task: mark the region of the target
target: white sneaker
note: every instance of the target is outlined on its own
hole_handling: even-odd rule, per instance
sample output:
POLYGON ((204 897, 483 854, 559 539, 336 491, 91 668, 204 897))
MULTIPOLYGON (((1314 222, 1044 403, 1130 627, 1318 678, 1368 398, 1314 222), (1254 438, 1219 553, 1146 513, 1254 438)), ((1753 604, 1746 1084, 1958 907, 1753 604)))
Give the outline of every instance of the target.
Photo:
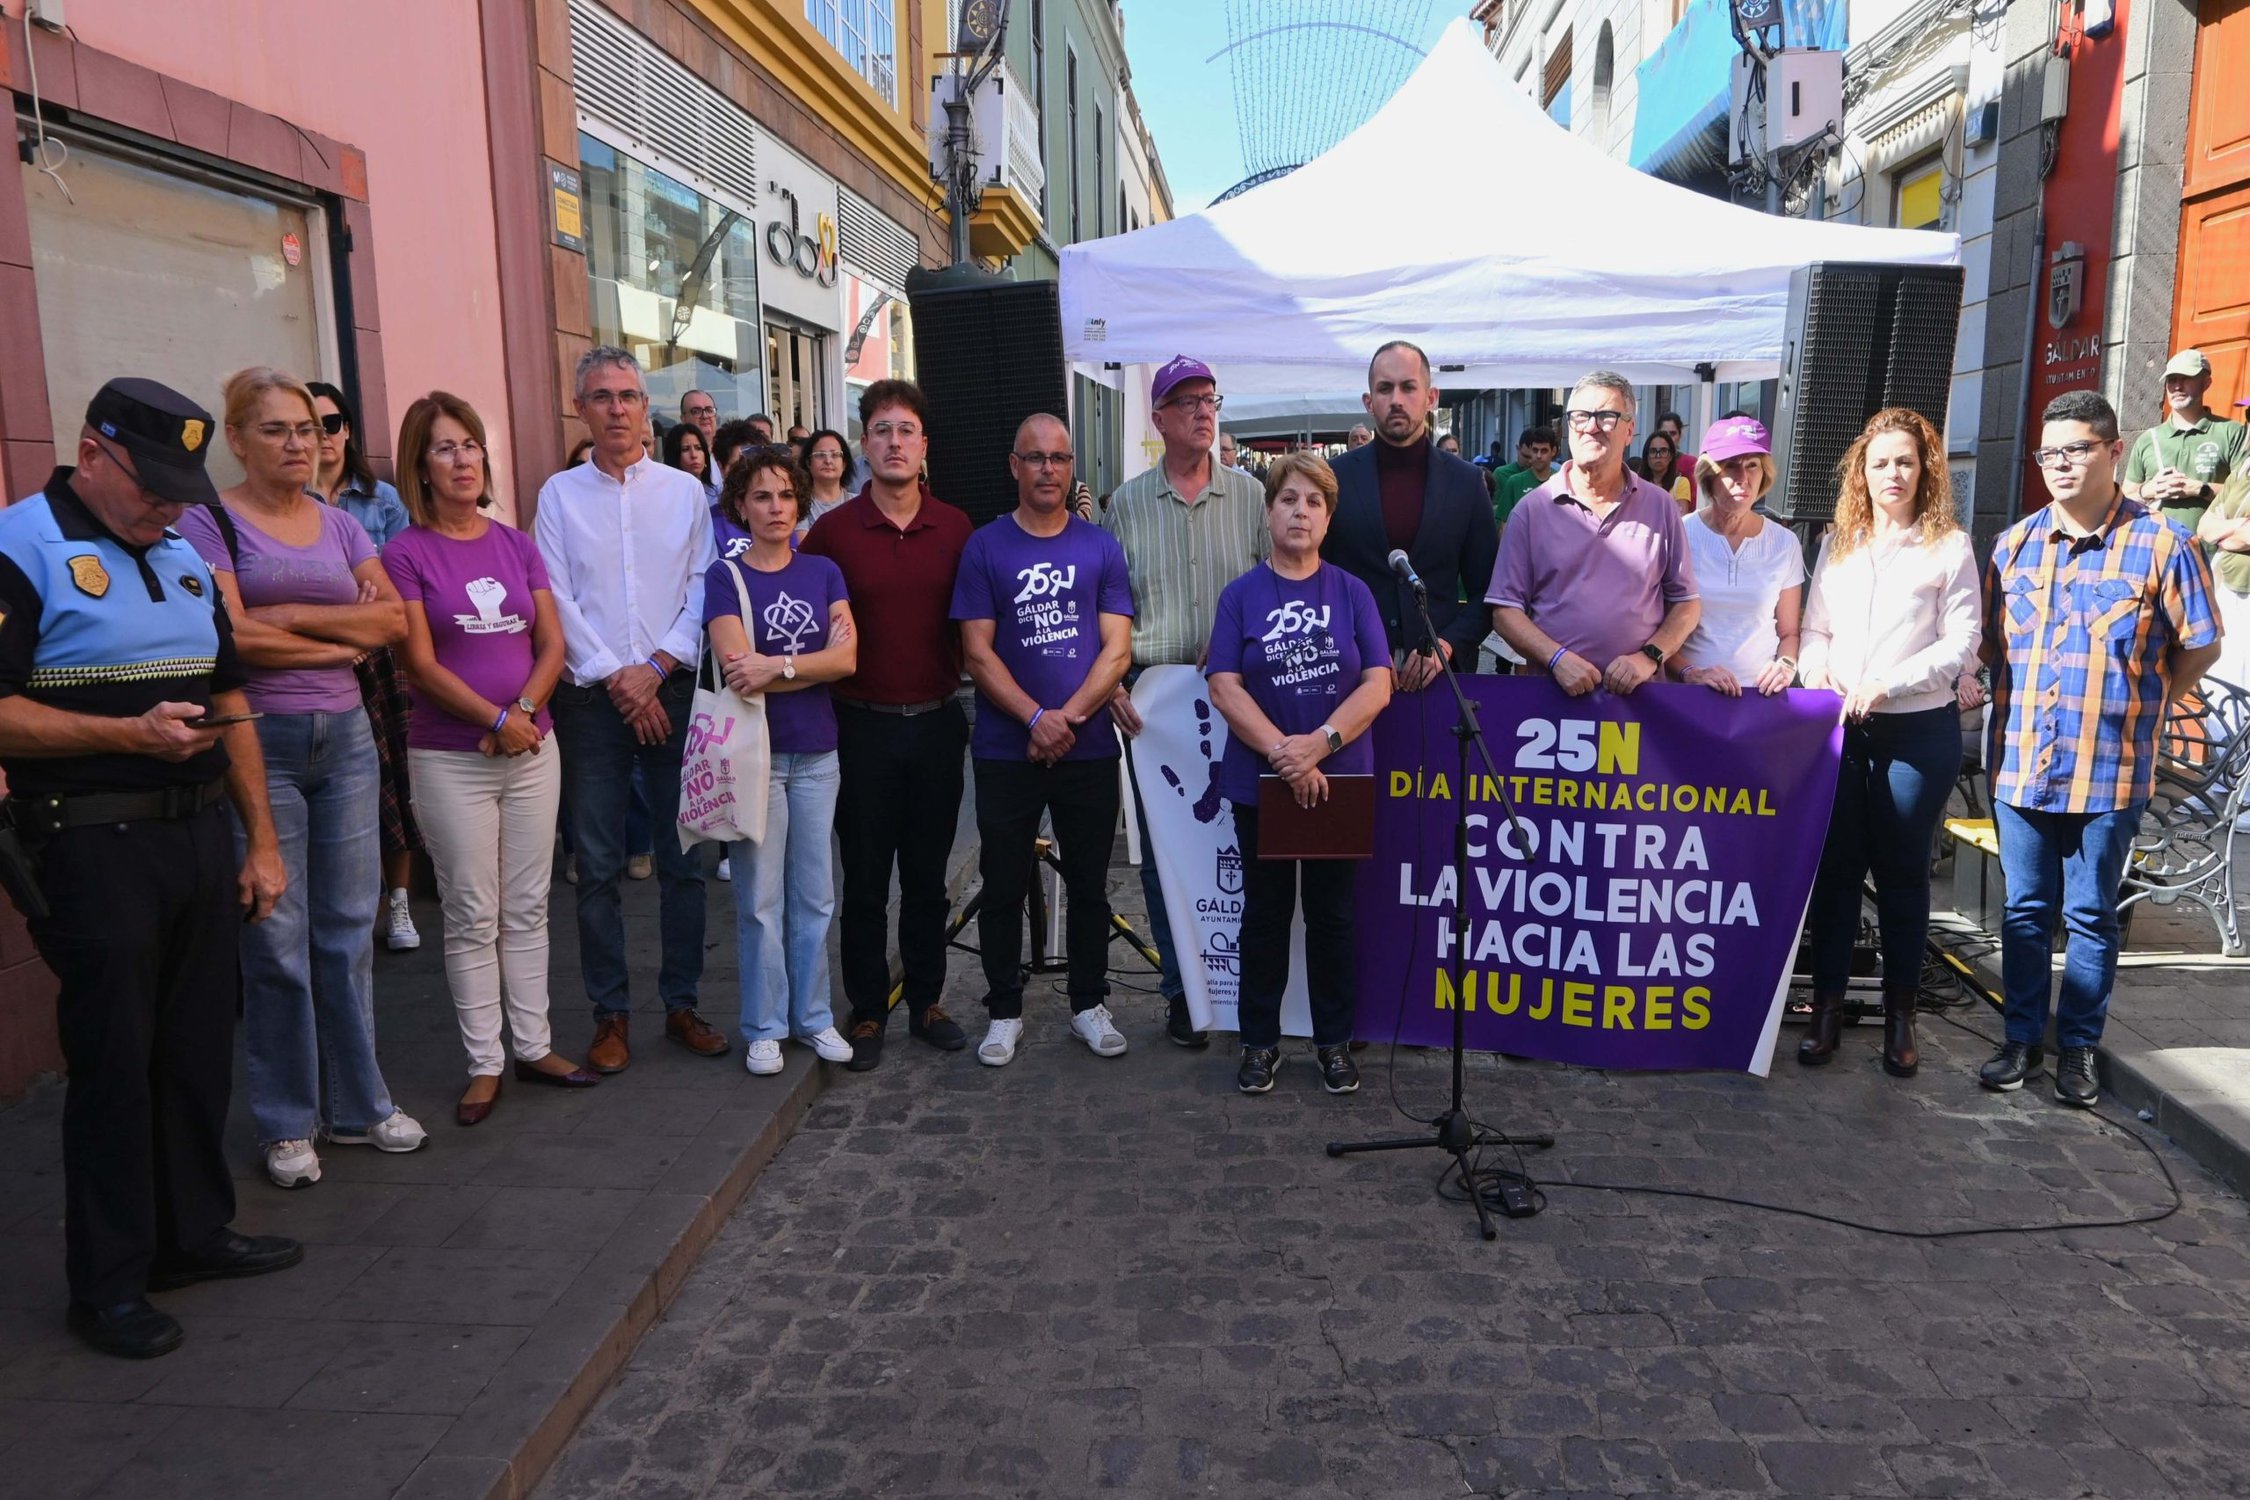
POLYGON ((411 1117, 395 1109, 390 1116, 367 1131, 339 1131, 323 1127, 321 1137, 332 1145, 372 1145, 381 1151, 397 1154, 412 1153, 428 1143, 427 1132, 411 1117))
POLYGON ((1106 1005, 1098 1004, 1092 1008, 1074 1015, 1071 1023, 1072 1029, 1097 1056, 1110 1057, 1122 1055, 1128 1048, 1127 1039, 1115 1028, 1113 1018, 1106 1005))
POLYGON ((716 867, 716 878, 723 882, 731 882, 731 856, 723 856, 716 867))
POLYGON ((977 1055, 981 1063, 995 1067, 1004 1066, 1013 1060, 1024 1028, 1022 1019, 995 1019, 990 1022, 985 1037, 978 1047, 977 1055))
MULTIPOLYGON (((781 1073, 784 1065, 779 1042, 769 1039, 751 1040, 747 1045, 745 1059, 747 1071, 752 1075, 765 1076, 781 1073)), ((844 1055, 849 1056, 848 1045, 844 1055)))
POLYGON ((407 891, 400 889, 391 892, 388 899, 389 918, 385 944, 391 951, 407 951, 417 949, 421 941, 412 919, 407 891))
POLYGON ((804 1043, 812 1048, 821 1059, 832 1062, 849 1062, 853 1056, 852 1048, 832 1024, 818 1033, 801 1039, 804 1043))
POLYGON ((311 1142, 303 1139, 288 1139, 267 1143, 264 1147, 266 1169, 271 1180, 280 1188, 291 1189, 308 1186, 317 1182, 321 1175, 320 1164, 311 1142))

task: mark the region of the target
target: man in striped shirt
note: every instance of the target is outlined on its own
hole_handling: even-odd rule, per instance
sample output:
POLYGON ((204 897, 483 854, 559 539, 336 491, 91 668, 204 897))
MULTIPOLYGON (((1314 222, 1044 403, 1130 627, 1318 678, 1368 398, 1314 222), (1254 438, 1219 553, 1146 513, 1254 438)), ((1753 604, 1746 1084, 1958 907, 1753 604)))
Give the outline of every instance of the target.
POLYGON ((2089 1109, 2099 1097, 2093 1057, 2101 1036, 2121 942, 2115 898, 2128 850, 2153 787, 2157 738, 2169 701, 2190 692, 2221 650, 2210 573, 2194 541, 2118 489, 2119 429, 2115 409, 2094 391, 2073 391, 2048 403, 2036 460, 2053 502, 2000 535, 1985 573, 1983 653, 1994 679, 1986 759, 2007 894, 2002 936, 2007 1039, 1979 1073, 1986 1088, 2014 1091, 2039 1064, 2048 1020, 2053 929, 2059 915, 2071 934, 2055 1015, 2060 1058, 2054 1074, 2057 1100, 2089 1109))
MULTIPOLYGON (((1213 451, 1222 401, 1213 372, 1198 360, 1179 355, 1158 370, 1151 384, 1152 421, 1165 444, 1160 464, 1118 487, 1100 523, 1119 540, 1126 557, 1133 602, 1132 667, 1112 699, 1113 718, 1129 738, 1142 727, 1129 694, 1142 671, 1155 665, 1202 665, 1220 591, 1271 552, 1262 488, 1252 475, 1217 463, 1213 451)), ((1135 768, 1136 809, 1143 852, 1141 875, 1151 935, 1162 960, 1161 990, 1168 1004, 1167 1034, 1176 1044, 1197 1049, 1208 1045, 1207 1033, 1195 1029, 1187 1012, 1183 982, 1141 802, 1146 793, 1135 768)))

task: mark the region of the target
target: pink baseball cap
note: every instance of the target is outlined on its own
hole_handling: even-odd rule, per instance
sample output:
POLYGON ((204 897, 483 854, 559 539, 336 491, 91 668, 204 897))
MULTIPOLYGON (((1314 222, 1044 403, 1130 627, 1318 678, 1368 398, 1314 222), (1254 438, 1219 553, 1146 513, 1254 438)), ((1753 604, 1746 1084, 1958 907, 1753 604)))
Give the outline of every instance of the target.
POLYGON ((1207 365, 1191 357, 1178 355, 1160 367, 1153 378, 1151 404, 1160 406, 1178 385, 1195 380, 1216 382, 1216 377, 1207 365))
POLYGON ((1714 425, 1706 434, 1700 456, 1716 464, 1750 454, 1771 455, 1769 430, 1755 419, 1743 417, 1725 419, 1714 425))

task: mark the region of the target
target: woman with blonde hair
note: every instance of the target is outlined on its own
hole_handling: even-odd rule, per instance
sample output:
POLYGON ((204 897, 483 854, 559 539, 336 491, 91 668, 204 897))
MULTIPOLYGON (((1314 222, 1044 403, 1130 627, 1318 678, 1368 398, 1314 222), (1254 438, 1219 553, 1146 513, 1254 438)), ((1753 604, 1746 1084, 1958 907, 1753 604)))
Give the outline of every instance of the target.
POLYGON ((1820 549, 1803 623, 1802 672, 1805 686, 1839 693, 1845 718, 1844 755, 1809 912, 1815 1003, 1798 1061, 1812 1066, 1829 1062, 1837 1049, 1853 944, 1859 929, 1862 880, 1871 872, 1876 886, 1885 1015, 1883 1066, 1894 1077, 1912 1077, 1918 1065, 1913 1017, 1927 931, 1932 843, 1948 792, 1960 772, 1962 744, 1953 683, 1975 662, 1981 635, 1979 584, 1971 542, 1955 517, 1941 434, 1913 410, 1891 407, 1874 415, 1838 465, 1839 492, 1833 523, 1820 549))
POLYGON ((268 922, 245 927, 241 939, 247 1081, 253 1121, 271 1180, 283 1187, 306 1187, 321 1176, 313 1139, 403 1153, 426 1144, 423 1127, 395 1107, 376 1059, 372 970, 380 859, 378 754, 353 667, 362 654, 396 644, 405 636, 405 611, 362 524, 312 493, 322 430, 313 395, 295 376, 257 366, 230 376, 225 387, 225 436, 246 477, 213 507, 187 509, 178 528, 211 566, 229 612, 264 755, 270 802, 287 874, 287 887, 268 922))
POLYGON ((1776 472, 1767 428, 1747 416, 1721 420, 1710 429, 1695 465, 1703 506, 1687 518, 1684 529, 1702 606, 1695 630, 1666 667, 1676 678, 1735 697, 1750 689, 1770 697, 1796 682, 1804 572, 1801 544, 1789 528, 1756 512, 1755 505, 1772 487, 1776 472))

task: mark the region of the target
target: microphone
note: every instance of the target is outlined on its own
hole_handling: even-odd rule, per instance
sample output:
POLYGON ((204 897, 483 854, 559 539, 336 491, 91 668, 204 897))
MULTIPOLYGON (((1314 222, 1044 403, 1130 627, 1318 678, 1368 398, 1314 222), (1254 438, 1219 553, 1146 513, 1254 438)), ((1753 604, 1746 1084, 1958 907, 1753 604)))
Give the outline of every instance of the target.
POLYGON ((1387 560, 1390 570, 1410 586, 1418 598, 1427 598, 1427 588, 1416 572, 1407 553, 1402 549, 1394 549, 1389 554, 1387 560))

